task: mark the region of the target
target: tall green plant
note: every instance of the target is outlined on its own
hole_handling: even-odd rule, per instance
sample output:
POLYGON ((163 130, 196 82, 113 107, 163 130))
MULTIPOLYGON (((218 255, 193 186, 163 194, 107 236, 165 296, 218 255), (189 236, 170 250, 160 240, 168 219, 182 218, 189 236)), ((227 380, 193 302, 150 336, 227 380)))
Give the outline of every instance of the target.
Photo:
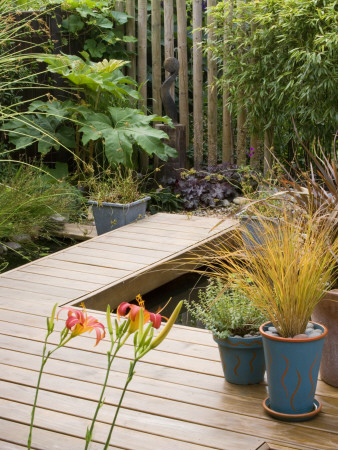
POLYGON ((336 82, 334 75, 338 53, 336 1, 332 0, 262 0, 258 2, 237 2, 233 12, 232 26, 228 29, 226 41, 224 46, 224 21, 229 13, 229 1, 225 0, 218 4, 213 13, 219 24, 219 32, 218 41, 211 49, 222 65, 226 55, 226 63, 223 67, 222 83, 226 84, 231 90, 230 106, 235 109, 237 105, 244 105, 248 112, 248 123, 254 132, 275 129, 275 135, 285 143, 289 140, 297 141, 291 120, 294 119, 301 138, 308 143, 312 143, 319 139, 324 143, 329 141, 330 149, 335 126, 337 109, 335 100, 336 82), (225 47, 228 53, 223 55, 225 47))

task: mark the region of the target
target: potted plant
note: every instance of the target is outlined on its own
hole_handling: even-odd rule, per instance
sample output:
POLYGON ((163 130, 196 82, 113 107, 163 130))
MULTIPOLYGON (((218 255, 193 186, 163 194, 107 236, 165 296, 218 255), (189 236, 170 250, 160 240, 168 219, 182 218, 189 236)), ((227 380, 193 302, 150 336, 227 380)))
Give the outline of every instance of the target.
MULTIPOLYGON (((294 208, 298 208, 304 215, 314 215, 317 221, 324 224, 328 229, 328 243, 327 250, 333 252, 332 243, 338 239, 338 179, 337 162, 335 159, 329 160, 322 151, 321 158, 311 152, 305 147, 305 149, 311 161, 312 167, 311 172, 304 173, 299 171, 297 179, 288 173, 288 179, 283 183, 287 191, 287 198, 292 201, 294 208)), ((332 386, 338 387, 338 284, 337 280, 338 264, 336 264, 336 268, 334 272, 332 290, 326 293, 322 300, 316 307, 312 315, 313 320, 319 321, 330 329, 324 345, 320 370, 321 379, 332 386)), ((336 262, 338 258, 336 254, 336 262)))
POLYGON ((225 288, 221 281, 217 279, 210 281, 206 289, 199 291, 199 301, 184 301, 188 311, 197 320, 213 333, 213 338, 218 345, 225 377, 228 382, 236 384, 253 384, 263 382, 265 367, 262 340, 259 331, 259 325, 265 318, 261 312, 251 302, 246 296, 236 290, 235 285, 225 288))
POLYGON ((263 339, 268 383, 269 397, 264 400, 264 408, 270 415, 283 420, 306 420, 317 414, 321 408, 321 403, 314 398, 322 350, 327 331, 326 326, 309 321, 315 307, 319 303, 332 282, 332 274, 335 268, 334 254, 338 251, 338 239, 332 243, 332 252, 327 251, 328 228, 319 223, 313 218, 305 218, 304 215, 289 217, 286 212, 278 228, 268 222, 260 221, 265 235, 264 244, 258 247, 246 246, 239 233, 232 237, 237 248, 230 249, 225 247, 214 249, 214 262, 209 260, 209 267, 214 268, 217 275, 227 279, 230 274, 236 274, 236 283, 239 291, 248 297, 267 316, 269 321, 261 325, 260 329, 263 339))
POLYGON ((89 204, 92 205, 97 234, 99 235, 128 224, 145 217, 147 203, 151 198, 141 192, 141 181, 136 173, 130 169, 124 168, 118 166, 113 172, 109 169, 104 172, 104 176, 97 178, 92 178, 87 181, 87 185, 90 197, 89 204))

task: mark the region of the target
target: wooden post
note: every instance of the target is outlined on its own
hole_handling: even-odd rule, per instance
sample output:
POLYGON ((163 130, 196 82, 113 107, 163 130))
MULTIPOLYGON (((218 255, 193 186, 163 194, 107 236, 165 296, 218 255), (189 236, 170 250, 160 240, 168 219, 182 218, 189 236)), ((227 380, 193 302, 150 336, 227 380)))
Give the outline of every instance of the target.
POLYGON ((250 168, 254 169, 255 170, 260 170, 261 152, 261 147, 259 139, 259 137, 256 133, 252 133, 250 137, 250 155, 251 153, 250 160, 250 168))
MULTIPOLYGON (((126 25, 126 35, 135 37, 135 0, 126 0, 126 12, 130 17, 126 25)), ((129 57, 130 61, 130 67, 127 68, 127 74, 136 81, 136 62, 135 47, 135 43, 127 43, 127 51, 131 53, 129 57)))
MULTIPOLYGON (((237 117, 237 165, 242 166, 246 165, 246 127, 245 129, 246 123, 246 110, 239 102, 238 106, 237 117)), ((241 92, 240 97, 241 99, 243 95, 241 92)))
MULTIPOLYGON (((217 154, 217 89, 214 83, 215 83, 217 74, 217 65, 216 61, 212 58, 212 54, 209 49, 207 58, 208 72, 208 165, 213 165, 217 164, 218 155, 217 154)), ((207 23, 210 28, 208 32, 208 46, 212 43, 214 39, 214 34, 212 29, 213 21, 212 17, 208 13, 207 19, 207 23)), ((208 7, 216 6, 217 0, 208 0, 208 7)))
POLYGON ((152 86, 153 108, 153 113, 160 115, 162 114, 162 104, 160 92, 161 86, 161 0, 151 0, 151 31, 152 39, 151 43, 152 47, 152 86))
MULTIPOLYGON (((166 0, 163 2, 164 12, 164 41, 165 45, 164 54, 166 60, 169 57, 174 57, 174 17, 174 13, 173 0, 166 0)), ((175 86, 173 85, 170 92, 171 96, 175 101, 175 86)), ((165 73, 165 79, 169 76, 168 72, 165 73)))
POLYGON ((188 148, 189 142, 189 103, 188 80, 188 67, 187 44, 187 25, 186 2, 185 0, 177 0, 176 4, 177 16, 177 36, 178 56, 178 60, 180 65, 179 72, 179 122, 186 126, 186 145, 188 148))
MULTIPOLYGON (((147 111, 147 42, 147 0, 139 0, 138 5, 138 82, 140 86, 140 93, 142 98, 139 102, 139 108, 146 113, 147 111)), ((148 156, 142 150, 140 153, 140 161, 142 174, 146 172, 148 168, 149 160, 148 156)))
POLYGON ((268 176, 270 171, 271 171, 273 162, 273 158, 272 154, 274 150, 273 144, 274 136, 274 131, 273 127, 270 127, 269 129, 265 131, 264 136, 264 176, 268 176))
POLYGON ((194 133, 193 137, 194 143, 194 167, 199 168, 203 162, 203 80, 202 57, 202 0, 194 0, 193 3, 193 111, 194 133))
MULTIPOLYGON (((229 100, 230 95, 229 90, 229 86, 225 86, 223 90, 223 125, 222 158, 222 162, 226 162, 229 163, 233 162, 233 149, 232 126, 232 120, 231 115, 229 109, 227 105, 229 100)), ((233 6, 233 2, 229 3, 229 14, 225 22, 224 27, 224 40, 226 41, 229 29, 232 25, 233 6)), ((223 66, 225 67, 227 63, 228 46, 225 41, 224 48, 224 53, 223 66)))

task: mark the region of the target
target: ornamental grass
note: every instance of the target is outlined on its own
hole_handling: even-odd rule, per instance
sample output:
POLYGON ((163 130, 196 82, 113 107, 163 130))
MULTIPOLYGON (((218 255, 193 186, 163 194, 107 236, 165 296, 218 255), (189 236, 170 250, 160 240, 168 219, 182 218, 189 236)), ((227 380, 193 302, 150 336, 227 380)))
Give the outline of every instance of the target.
POLYGON ((234 233, 231 237, 231 245, 227 242, 217 246, 209 247, 203 258, 203 262, 208 268, 208 275, 220 278, 225 284, 234 278, 238 290, 251 300, 274 325, 282 337, 291 337, 305 332, 306 326, 316 305, 320 302, 324 294, 334 283, 333 275, 336 262, 335 257, 338 250, 338 239, 330 240, 330 229, 317 221, 313 218, 309 219, 302 216, 291 216, 285 211, 279 222, 266 220, 261 216, 257 215, 261 236, 261 243, 257 243, 253 238, 248 229, 243 228, 234 233))

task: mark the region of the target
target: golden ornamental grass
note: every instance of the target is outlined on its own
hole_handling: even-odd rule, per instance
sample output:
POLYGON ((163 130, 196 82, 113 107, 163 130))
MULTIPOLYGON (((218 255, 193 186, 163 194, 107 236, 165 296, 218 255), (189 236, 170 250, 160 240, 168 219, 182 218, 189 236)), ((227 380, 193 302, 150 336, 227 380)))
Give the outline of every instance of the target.
POLYGON ((207 274, 220 278, 227 283, 229 278, 232 274, 238 289, 249 298, 269 319, 283 337, 291 337, 304 332, 307 324, 315 307, 333 283, 332 276, 336 262, 334 257, 338 251, 338 243, 337 239, 329 244, 329 233, 328 228, 321 226, 313 219, 309 220, 303 217, 289 218, 286 213, 277 225, 274 221, 267 221, 261 216, 257 217, 262 235, 262 244, 258 245, 253 239, 249 231, 245 228, 233 235, 231 247, 226 244, 210 247, 203 258, 203 262, 212 272, 207 274))

